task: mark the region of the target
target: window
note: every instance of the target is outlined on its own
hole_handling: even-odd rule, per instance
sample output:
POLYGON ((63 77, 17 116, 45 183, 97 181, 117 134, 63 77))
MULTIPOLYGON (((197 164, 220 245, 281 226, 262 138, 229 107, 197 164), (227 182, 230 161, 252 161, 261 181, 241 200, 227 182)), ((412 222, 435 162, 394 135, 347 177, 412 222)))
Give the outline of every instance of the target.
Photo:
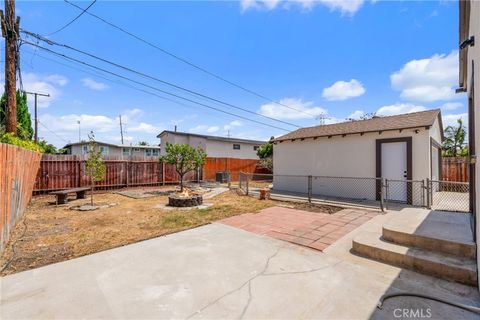
POLYGON ((134 148, 133 151, 136 152, 140 152, 140 148, 134 148))
POLYGON ((83 155, 87 155, 88 153, 88 145, 84 145, 82 148, 82 153, 83 155))
POLYGON ((233 149, 236 150, 240 150, 240 144, 233 144, 233 149))
POLYGON ((129 148, 123 148, 122 151, 123 155, 126 156, 130 156, 131 152, 131 149, 129 148))
POLYGON ((159 150, 157 149, 145 149, 145 155, 148 156, 158 156, 159 154, 159 150))
POLYGON ((253 146, 253 150, 256 151, 258 150, 259 146, 253 146))
POLYGON ((109 152, 108 146, 100 146, 99 149, 102 155, 104 156, 108 155, 108 150, 109 152))

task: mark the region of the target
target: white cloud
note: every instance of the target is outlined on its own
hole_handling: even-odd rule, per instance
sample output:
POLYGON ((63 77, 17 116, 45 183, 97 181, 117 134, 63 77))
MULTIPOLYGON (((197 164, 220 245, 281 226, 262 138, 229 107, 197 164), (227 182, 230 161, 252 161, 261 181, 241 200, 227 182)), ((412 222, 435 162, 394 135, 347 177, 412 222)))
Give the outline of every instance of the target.
POLYGON ((220 128, 217 126, 199 125, 196 126, 192 128, 188 130, 190 131, 188 132, 200 134, 207 133, 211 134, 216 132, 219 131, 220 128))
POLYGON ((46 81, 60 86, 64 86, 68 83, 68 79, 65 77, 61 75, 55 74, 51 74, 53 75, 46 76, 45 79, 46 81))
POLYGON ((288 9, 292 6, 299 6, 303 10, 310 10, 318 5, 322 5, 328 8, 332 11, 338 11, 342 13, 342 15, 354 15, 363 5, 365 1, 363 0, 292 0, 288 1, 272 0, 241 0, 240 4, 242 11, 246 11, 250 9, 263 10, 272 10, 278 8, 288 9))
POLYGON ((382 116, 389 116, 393 115, 409 113, 423 111, 427 109, 424 106, 411 104, 409 103, 398 103, 396 104, 384 106, 378 109, 378 110, 375 115, 382 116))
POLYGON ((234 120, 222 126, 218 125, 211 125, 201 124, 194 127, 188 130, 188 131, 192 133, 203 134, 213 134, 218 135, 225 136, 229 134, 232 135, 232 131, 236 128, 243 126, 242 122, 238 120, 234 120))
POLYGON ((463 107, 463 104, 459 102, 450 102, 443 104, 443 105, 439 107, 444 110, 455 110, 463 107))
POLYGON ((235 127, 239 127, 243 125, 243 123, 242 122, 238 120, 233 120, 235 121, 231 121, 230 123, 223 126, 223 130, 226 131, 233 129, 235 127))
POLYGON ((358 120, 365 115, 365 112, 360 110, 357 110, 355 111, 349 115, 348 115, 347 119, 351 119, 358 120))
POLYGON ((396 90, 401 91, 401 98, 413 101, 429 102, 450 100, 458 98, 454 89, 458 81, 458 51, 454 51, 448 55, 442 54, 435 54, 430 58, 410 61, 404 65, 401 69, 390 76, 392 87, 396 90))
POLYGON ((98 82, 90 78, 83 78, 81 81, 83 85, 84 86, 88 88, 93 90, 100 91, 108 89, 110 87, 106 84, 101 82, 98 82))
POLYGON ((356 97, 363 95, 366 91, 361 82, 355 79, 351 79, 350 81, 339 81, 335 82, 332 86, 325 88, 322 93, 322 97, 330 101, 341 101, 356 97))
MULTIPOLYGON (((81 138, 86 140, 89 132, 93 131, 96 137, 99 141, 110 142, 120 142, 119 116, 112 117, 99 114, 77 114, 55 115, 45 113, 40 116, 40 132, 41 136, 58 146, 62 146, 68 141, 78 141, 78 129, 79 131, 78 121, 80 121, 81 134, 81 138)), ((141 121, 144 113, 141 109, 130 109, 122 112, 122 120, 124 131, 124 141, 130 142, 134 141, 147 140, 153 144, 158 143, 156 136, 162 129, 162 126, 148 123, 141 121)))
MULTIPOLYGON (((56 74, 48 75, 44 76, 32 73, 24 73, 22 76, 23 87, 25 91, 42 93, 51 95, 48 97, 38 96, 37 105, 40 108, 46 108, 61 95, 61 91, 59 87, 65 86, 68 82, 68 79, 63 76, 56 74)), ((32 97, 28 98, 30 108, 34 104, 32 97)))
POLYGON ((161 128, 144 122, 140 122, 139 124, 132 126, 127 127, 127 130, 130 132, 142 132, 156 135, 161 132, 161 128))
POLYGON ((284 98, 279 101, 280 105, 275 103, 271 103, 265 104, 261 106, 259 112, 260 114, 278 119, 311 119, 316 117, 322 114, 326 114, 327 110, 320 107, 314 106, 314 102, 310 101, 305 101, 305 102, 300 99, 294 98, 284 98))
POLYGON ((442 118, 442 123, 444 128, 451 125, 452 126, 456 126, 458 125, 457 122, 458 119, 462 119, 464 125, 467 126, 468 126, 468 113, 458 113, 460 114, 455 114, 443 115, 442 118))

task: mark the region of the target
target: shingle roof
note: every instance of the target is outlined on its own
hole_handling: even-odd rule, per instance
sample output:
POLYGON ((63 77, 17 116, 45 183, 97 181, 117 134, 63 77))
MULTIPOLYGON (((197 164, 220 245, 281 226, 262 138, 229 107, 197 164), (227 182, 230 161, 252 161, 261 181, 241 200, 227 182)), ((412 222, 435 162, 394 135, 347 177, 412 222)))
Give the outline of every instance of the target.
POLYGON ((164 130, 159 135, 158 133, 157 138, 161 138, 162 135, 166 133, 177 135, 188 136, 192 136, 197 137, 204 138, 208 140, 214 140, 232 142, 236 142, 250 144, 255 144, 262 145, 268 142, 266 141, 255 140, 236 138, 217 136, 198 134, 193 133, 176 131, 164 130))
POLYGON ((398 115, 393 116, 377 117, 366 120, 360 120, 340 123, 327 125, 322 125, 311 127, 301 128, 275 139, 275 141, 282 141, 294 139, 311 138, 329 136, 362 133, 395 130, 424 127, 432 126, 440 114, 440 109, 433 109, 425 111, 398 115))
MULTIPOLYGON (((115 147, 124 148, 134 148, 153 149, 161 149, 161 147, 157 145, 127 145, 108 143, 99 141, 95 141, 97 144, 115 147)), ((89 144, 89 141, 82 141, 80 142, 68 143, 62 148, 66 148, 72 146, 81 145, 85 145, 89 144)))

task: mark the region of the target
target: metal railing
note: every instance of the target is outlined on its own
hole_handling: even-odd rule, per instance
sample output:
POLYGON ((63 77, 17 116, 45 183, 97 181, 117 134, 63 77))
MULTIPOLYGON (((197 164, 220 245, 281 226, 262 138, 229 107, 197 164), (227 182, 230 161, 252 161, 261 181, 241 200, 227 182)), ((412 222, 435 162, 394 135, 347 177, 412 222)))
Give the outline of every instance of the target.
POLYGON ((437 210, 443 210, 463 212, 469 212, 469 187, 467 183, 425 180, 399 180, 369 177, 349 177, 327 176, 298 175, 255 174, 240 172, 239 177, 239 188, 246 194, 257 194, 261 188, 269 188, 273 197, 282 198, 294 198, 301 201, 339 201, 372 206, 376 206, 383 210, 390 206, 413 206, 431 208, 437 210))

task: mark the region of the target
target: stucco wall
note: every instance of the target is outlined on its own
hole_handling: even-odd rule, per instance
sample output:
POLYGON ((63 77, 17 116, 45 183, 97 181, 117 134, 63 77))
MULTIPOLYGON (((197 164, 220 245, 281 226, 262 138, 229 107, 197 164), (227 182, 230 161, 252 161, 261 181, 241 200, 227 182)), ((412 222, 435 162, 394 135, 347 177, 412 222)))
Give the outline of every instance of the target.
MULTIPOLYGON (((336 136, 331 138, 323 137, 316 140, 310 139, 282 142, 274 145, 274 189, 295 192, 305 192, 307 188, 307 179, 303 177, 291 177, 291 175, 307 176, 309 175, 343 177, 357 177, 372 178, 376 176, 376 139, 384 139, 400 137, 412 137, 412 180, 421 180, 430 178, 430 131, 424 128, 419 128, 419 133, 415 133, 414 130, 392 131, 379 133, 368 133, 362 136, 358 135, 336 136)), ((375 198, 375 181, 366 179, 347 180, 335 179, 313 179, 313 193, 335 196, 340 196, 367 199, 375 198)))
MULTIPOLYGON (((480 109, 479 111, 480 103, 480 49, 478 41, 480 38, 480 2, 476 1, 471 1, 470 15, 469 36, 475 36, 476 44, 473 46, 468 47, 467 70, 467 82, 466 82, 468 97, 472 97, 473 89, 471 85, 472 73, 474 77, 475 94, 473 96, 473 101, 475 108, 475 149, 477 156, 480 151, 480 109), (474 71, 472 68, 472 60, 474 63, 474 71)), ((476 202, 476 206, 475 210, 477 225, 476 223, 477 245, 477 265, 480 265, 480 247, 478 243, 480 232, 480 188, 479 184, 480 180, 480 165, 477 158, 476 170, 475 174, 476 186, 475 194, 476 202)), ((479 280, 479 287, 480 285, 480 278, 479 280)), ((462 41, 466 39, 461 39, 462 41)))
POLYGON ((206 150, 206 139, 198 137, 181 135, 177 135, 169 133, 165 133, 165 134, 161 136, 161 150, 160 154, 165 156, 166 152, 166 145, 167 143, 174 144, 189 144, 190 146, 203 148, 201 149, 206 150))
POLYGON ((206 151, 209 157, 223 157, 243 159, 259 159, 253 146, 259 146, 259 144, 251 144, 236 142, 221 141, 207 140, 207 149, 206 151), (233 144, 239 144, 241 149, 233 149, 233 144))
POLYGON ((206 151, 208 157, 232 158, 245 159, 259 159, 253 147, 259 144, 253 144, 230 141, 220 141, 208 139, 200 137, 192 136, 178 135, 170 133, 166 133, 161 136, 161 154, 165 155, 165 147, 167 143, 178 144, 176 143, 187 144, 194 147, 200 147, 206 151), (240 144, 240 150, 233 149, 233 144, 240 144))
POLYGON ((430 135, 437 143, 441 144, 442 142, 442 136, 441 129, 439 124, 439 120, 437 119, 434 124, 429 131, 430 133, 430 135))

